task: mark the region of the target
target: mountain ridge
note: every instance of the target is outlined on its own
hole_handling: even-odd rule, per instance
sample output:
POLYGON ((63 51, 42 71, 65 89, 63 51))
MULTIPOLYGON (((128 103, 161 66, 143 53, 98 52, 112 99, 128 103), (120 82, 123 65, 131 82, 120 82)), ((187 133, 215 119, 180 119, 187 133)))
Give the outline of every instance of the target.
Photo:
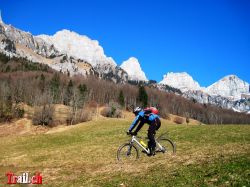
POLYGON ((180 89, 183 92, 190 90, 190 89, 195 90, 200 90, 202 89, 197 81, 196 81, 186 72, 175 73, 173 72, 169 72, 163 76, 163 80, 158 83, 161 84, 166 84, 173 87, 180 89))
MULTIPOLYGON (((64 29, 64 30, 56 32, 53 36, 43 35, 33 36, 31 33, 20 30, 10 25, 6 25, 1 18, 0 25, 0 51, 9 56, 24 57, 33 62, 37 62, 45 64, 58 71, 72 75, 95 75, 106 80, 110 80, 116 83, 124 83, 129 80, 144 81, 149 81, 141 68, 139 61, 134 57, 130 58, 119 67, 113 59, 112 57, 107 57, 104 52, 104 50, 97 40, 93 40, 84 35, 81 35, 75 32, 64 29)), ((242 94, 250 95, 249 90, 249 83, 242 80, 235 75, 229 75, 224 77, 213 84, 206 88, 201 87, 197 81, 195 81, 187 72, 177 73, 170 72, 164 75, 162 82, 161 80, 158 84, 168 85, 174 88, 180 89, 184 93, 189 92, 185 97, 192 98, 198 98, 197 101, 207 103, 214 103, 214 99, 219 98, 228 100, 236 101, 240 99, 242 94), (200 98, 201 95, 204 99, 205 94, 209 94, 208 100, 204 101, 200 98), (200 90, 204 94, 200 94, 200 90)), ((242 104, 236 104, 235 109, 248 110, 250 105, 248 102, 242 108, 242 104)), ((226 106, 232 109, 232 104, 226 106)))
POLYGON ((219 95, 228 97, 232 97, 233 100, 237 100, 241 99, 241 95, 244 94, 249 93, 249 83, 246 82, 240 79, 238 76, 234 75, 227 75, 206 88, 206 92, 210 94, 211 95, 219 95))
POLYGON ((230 97, 234 100, 238 100, 241 98, 241 94, 248 94, 250 90, 250 84, 242 80, 236 75, 227 75, 220 79, 214 83, 207 87, 201 87, 198 82, 193 79, 192 76, 185 72, 177 73, 170 72, 163 76, 163 80, 158 83, 161 84, 165 84, 179 89, 183 92, 189 91, 191 90, 193 91, 198 90, 202 91, 211 95, 219 95, 221 96, 230 98, 230 97), (224 92, 222 91, 227 90, 224 92))
POLYGON ((165 85, 169 85, 182 91, 182 96, 188 99, 204 104, 211 104, 220 107, 237 111, 249 113, 250 109, 250 88, 249 84, 241 79, 235 75, 228 75, 220 79, 211 85, 206 88, 200 87, 199 83, 194 80, 190 75, 185 72, 179 73, 175 73, 171 72, 164 76, 162 81, 158 83, 165 85))
MULTIPOLYGON (((55 44, 47 39, 43 39, 42 37, 33 36, 31 33, 23 31, 12 26, 6 24, 2 21, 0 24, 0 38, 1 42, 0 47, 0 52, 1 52, 9 56, 22 57, 26 58, 31 61, 46 64, 56 70, 72 75, 95 75, 108 80, 111 80, 117 83, 121 82, 127 82, 128 76, 126 72, 118 66, 116 64, 111 57, 106 57, 104 53, 99 58, 95 59, 95 65, 93 65, 93 61, 87 58, 83 59, 78 58, 78 55, 71 56, 68 50, 63 50, 59 47, 60 48, 55 47, 55 44)), ((74 32, 71 32, 67 30, 58 31, 59 34, 69 34, 81 37, 83 37, 74 32)), ((89 43, 98 46, 98 42, 89 39, 89 43)), ((99 45, 99 53, 103 53, 103 48, 99 45)), ((72 43, 77 41, 71 40, 72 43)), ((68 36, 64 36, 65 39, 68 36)), ((73 44, 72 47, 76 47, 73 44)), ((74 40, 78 40, 78 38, 74 40)))

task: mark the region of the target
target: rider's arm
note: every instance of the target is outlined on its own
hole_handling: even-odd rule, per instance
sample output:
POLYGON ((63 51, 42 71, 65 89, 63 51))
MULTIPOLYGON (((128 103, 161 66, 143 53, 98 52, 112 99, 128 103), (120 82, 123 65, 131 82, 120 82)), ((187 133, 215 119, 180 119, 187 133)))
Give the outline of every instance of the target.
POLYGON ((141 116, 139 115, 138 114, 129 128, 129 131, 132 131, 138 123, 140 120, 141 116))
POLYGON ((145 122, 144 121, 140 121, 140 122, 135 131, 133 132, 138 133, 143 126, 145 122))

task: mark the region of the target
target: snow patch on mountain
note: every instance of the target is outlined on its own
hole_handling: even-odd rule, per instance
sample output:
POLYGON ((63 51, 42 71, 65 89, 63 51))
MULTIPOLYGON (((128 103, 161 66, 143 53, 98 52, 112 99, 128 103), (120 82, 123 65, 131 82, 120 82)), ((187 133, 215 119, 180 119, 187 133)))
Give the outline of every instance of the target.
POLYGON ((192 78, 188 73, 184 72, 180 73, 176 73, 170 72, 163 76, 163 80, 158 83, 160 84, 169 85, 169 86, 180 89, 183 92, 190 90, 202 90, 205 88, 200 87, 199 83, 192 78))
POLYGON ((184 92, 182 96, 193 101, 194 102, 196 102, 204 104, 210 104, 223 108, 227 109, 231 109, 238 112, 245 112, 250 111, 250 100, 246 99, 242 99, 235 101, 232 100, 227 97, 224 97, 220 95, 210 95, 202 91, 197 90, 195 91, 190 90, 185 92, 184 92))
POLYGON ((220 95, 226 97, 232 98, 233 100, 237 100, 241 99, 241 95, 249 93, 249 84, 246 82, 240 79, 235 75, 228 75, 211 85, 212 86, 207 87, 205 91, 211 95, 220 95))
POLYGON ((117 66, 115 62, 111 57, 107 57, 104 53, 104 51, 97 40, 92 40, 88 37, 83 35, 79 35, 78 33, 64 29, 64 30, 59 31, 55 34, 53 36, 43 35, 39 35, 35 37, 37 38, 41 38, 46 41, 46 42, 54 45, 59 51, 71 56, 84 60, 88 62, 95 67, 99 64, 108 64, 113 66, 117 66))
POLYGON ((145 74, 141 68, 140 64, 137 58, 133 57, 130 57, 128 60, 124 61, 120 67, 125 70, 128 74, 128 76, 129 80, 144 81, 148 81, 148 79, 147 79, 145 74))
POLYGON ((232 110, 236 112, 239 112, 240 114, 241 111, 233 107, 232 106, 232 110))

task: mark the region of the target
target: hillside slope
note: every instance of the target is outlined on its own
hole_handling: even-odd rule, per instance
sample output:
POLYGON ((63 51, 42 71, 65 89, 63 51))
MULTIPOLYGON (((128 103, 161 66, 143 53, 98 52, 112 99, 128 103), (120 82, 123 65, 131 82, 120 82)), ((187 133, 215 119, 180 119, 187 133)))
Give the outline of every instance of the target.
MULTIPOLYGON (((250 152, 250 126, 222 126, 185 126, 173 125, 163 122, 162 126, 158 134, 168 131, 169 136, 177 143, 177 154, 174 156, 166 156, 159 154, 154 157, 148 157, 141 154, 139 161, 125 164, 118 163, 116 159, 116 152, 118 147, 129 139, 125 133, 130 123, 126 120, 120 119, 104 119, 106 120, 93 121, 74 126, 66 131, 49 134, 32 135, 19 137, 14 135, 6 137, 0 137, 0 173, 5 173, 9 171, 19 174, 25 171, 32 173, 40 171, 43 177, 43 183, 47 186, 143 186, 244 186, 248 186, 250 183, 247 171, 248 171, 250 162, 249 158, 250 152)), ((4 184, 6 180, 5 175, 0 175, 0 183, 4 184)), ((140 134, 146 134, 146 125, 140 134)))
MULTIPOLYGON (((58 73, 50 68, 49 66, 37 63, 32 63, 24 58, 10 58, 0 53, 0 73, 0 110, 2 115, 0 115, 0 121, 7 121, 11 118, 15 118, 16 110, 13 106, 21 102, 33 106, 45 105, 50 101, 51 104, 64 104, 72 107, 73 100, 78 99, 82 102, 77 102, 78 108, 82 108, 91 103, 95 103, 95 105, 108 105, 114 102, 119 103, 123 108, 127 108, 132 105, 144 105, 140 101, 138 102, 139 93, 138 91, 144 87, 146 88, 147 96, 147 106, 156 106, 159 108, 161 117, 167 117, 168 114, 173 114, 187 118, 192 118, 206 124, 249 124, 250 116, 243 113, 241 114, 233 111, 221 109, 220 107, 215 107, 206 103, 198 105, 196 97, 190 100, 184 98, 179 95, 172 94, 178 91, 171 88, 163 87, 160 88, 152 83, 147 83, 139 87, 127 84, 116 84, 111 81, 106 81, 93 76, 84 77, 82 76, 75 76, 71 77, 62 73, 58 73), (167 89, 170 93, 165 92, 167 89), (9 97, 9 101, 5 99, 9 97)), ((244 105, 248 105, 248 101, 243 103, 237 103, 244 105)))

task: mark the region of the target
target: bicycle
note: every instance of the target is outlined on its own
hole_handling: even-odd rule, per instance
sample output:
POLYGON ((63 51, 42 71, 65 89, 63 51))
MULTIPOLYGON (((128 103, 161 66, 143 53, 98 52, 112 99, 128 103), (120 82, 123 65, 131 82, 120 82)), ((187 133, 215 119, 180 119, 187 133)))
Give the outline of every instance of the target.
MULTIPOLYGON (((139 142, 138 138, 141 139, 143 139, 141 137, 133 135, 130 136, 132 136, 131 140, 127 143, 123 144, 118 148, 117 153, 117 157, 118 161, 131 160, 135 160, 139 159, 139 148, 141 148, 143 153, 144 153, 148 155, 150 154, 150 151, 146 144, 141 140, 139 142), (125 156, 125 158, 122 157, 125 156)), ((167 137, 163 137, 167 134, 166 133, 159 136, 159 137, 155 139, 156 143, 156 148, 155 153, 159 153, 160 152, 164 154, 175 154, 176 152, 176 146, 174 142, 170 139, 167 137)))

